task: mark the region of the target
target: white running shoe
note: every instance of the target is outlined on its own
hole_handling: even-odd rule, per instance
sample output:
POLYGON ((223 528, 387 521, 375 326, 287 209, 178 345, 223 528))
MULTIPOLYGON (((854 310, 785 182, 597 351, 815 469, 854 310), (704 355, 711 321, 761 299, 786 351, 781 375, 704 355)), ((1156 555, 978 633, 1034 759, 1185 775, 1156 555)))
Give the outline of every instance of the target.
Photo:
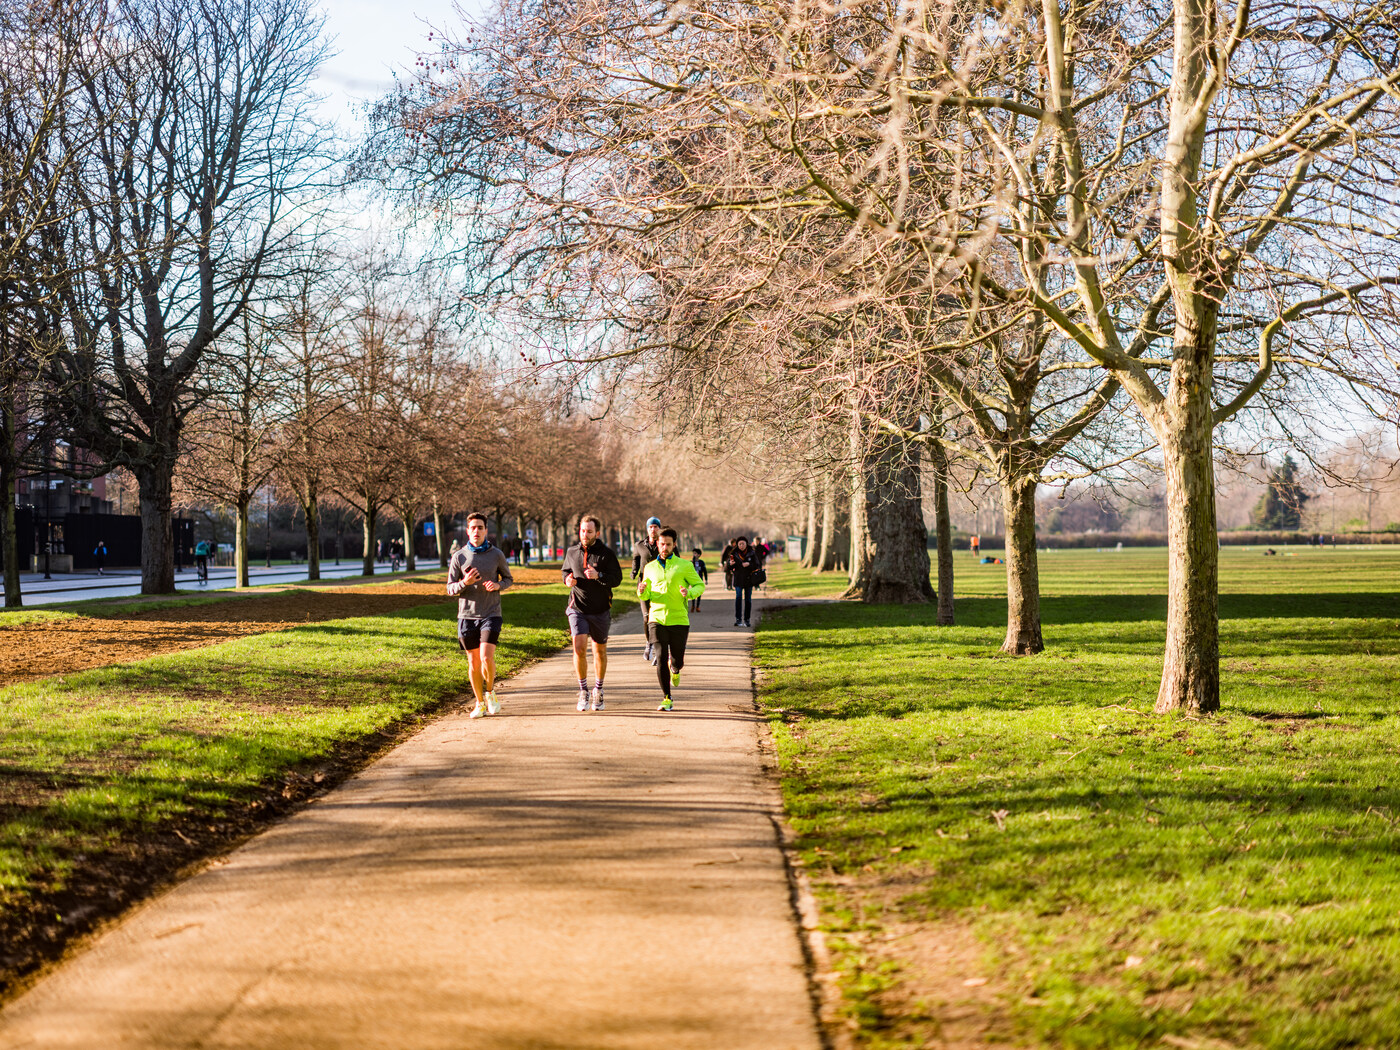
POLYGON ((487 713, 491 715, 495 715, 499 713, 501 705, 494 690, 486 692, 485 697, 487 713))
POLYGON ((603 691, 595 686, 592 692, 592 710, 597 711, 604 710, 604 698, 603 691))
POLYGON ((483 717, 486 713, 486 709, 482 702, 478 702, 470 713, 469 717, 475 719, 483 717))
POLYGON ((576 706, 576 710, 580 712, 585 712, 589 710, 589 704, 590 700, 588 690, 586 689, 580 689, 576 706))

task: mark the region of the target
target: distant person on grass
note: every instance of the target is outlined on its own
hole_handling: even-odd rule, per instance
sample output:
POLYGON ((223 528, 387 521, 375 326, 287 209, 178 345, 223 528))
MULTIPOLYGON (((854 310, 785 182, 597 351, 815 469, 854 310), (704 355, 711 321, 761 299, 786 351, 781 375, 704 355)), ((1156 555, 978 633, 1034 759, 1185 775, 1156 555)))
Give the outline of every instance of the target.
MULTIPOLYGON (((652 516, 646 521, 646 537, 634 544, 631 577, 634 581, 639 579, 648 564, 658 557, 657 541, 663 526, 659 518, 652 516)), ((657 664, 650 627, 649 603, 644 599, 641 603, 646 641, 644 659, 653 664, 657 664)))
POLYGON ((491 544, 487 535, 487 521, 483 514, 471 513, 467 521, 468 544, 450 558, 447 593, 458 598, 458 639, 470 662, 470 678, 475 700, 470 718, 499 713, 500 705, 495 689, 495 653, 503 623, 501 593, 513 584, 509 562, 502 551, 491 544))
POLYGON ((657 676, 664 697, 657 710, 668 711, 673 709, 672 688, 679 685, 689 627, 686 599, 699 596, 704 591, 704 584, 692 563, 675 554, 678 541, 676 530, 667 528, 660 531, 658 539, 658 558, 647 565, 637 589, 638 596, 649 601, 651 633, 656 649, 657 676))
POLYGON ((581 713, 590 709, 590 694, 587 682, 587 646, 591 638, 594 655, 595 683, 591 696, 591 709, 598 712, 604 709, 604 679, 607 663, 606 646, 609 633, 612 590, 622 582, 622 570, 615 552, 598 539, 601 524, 598 518, 590 516, 579 520, 579 543, 568 547, 561 569, 562 581, 571 588, 566 614, 569 623, 579 690, 576 708, 581 713))

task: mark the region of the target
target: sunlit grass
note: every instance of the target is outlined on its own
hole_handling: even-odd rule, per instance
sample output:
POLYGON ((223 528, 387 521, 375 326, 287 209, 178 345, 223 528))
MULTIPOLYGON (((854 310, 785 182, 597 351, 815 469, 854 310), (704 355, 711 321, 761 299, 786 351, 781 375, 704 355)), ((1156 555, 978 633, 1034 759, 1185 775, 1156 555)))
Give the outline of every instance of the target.
POLYGON ((1284 559, 1228 549, 1222 554, 1222 714, 1208 719, 1152 715, 1164 636, 1165 601, 1151 588, 1157 552, 1058 552, 1041 560, 1047 652, 1028 659, 999 654, 1006 605, 994 577, 960 573, 957 627, 934 627, 932 609, 828 604, 765 615, 756 642, 762 702, 774 718, 787 806, 824 900, 851 1010, 868 1045, 921 1045, 933 1039, 943 1002, 913 1007, 901 997, 901 949, 881 946, 879 931, 896 920, 969 930, 983 947, 976 973, 994 993, 976 1000, 991 1032, 1045 1046, 1138 1047, 1170 1038, 1287 1048, 1396 1045, 1400 1018, 1400 551, 1315 551, 1284 559))

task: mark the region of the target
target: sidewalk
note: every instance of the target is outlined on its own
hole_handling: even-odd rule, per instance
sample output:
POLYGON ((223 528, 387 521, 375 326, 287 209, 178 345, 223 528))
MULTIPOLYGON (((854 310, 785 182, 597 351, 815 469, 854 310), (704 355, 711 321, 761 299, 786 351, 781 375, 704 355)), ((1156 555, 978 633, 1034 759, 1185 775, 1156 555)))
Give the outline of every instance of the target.
MULTIPOLYGON (((140 594, 141 578, 139 569, 112 569, 102 575, 89 571, 53 575, 52 579, 44 581, 42 573, 21 573, 21 593, 26 606, 45 605, 96 598, 127 597, 140 594)), ((187 592, 210 592, 233 587, 236 580, 235 570, 228 567, 211 568, 208 585, 199 585, 195 568, 185 567, 176 572, 176 587, 187 592)), ((267 583, 290 583, 306 580, 308 569, 303 562, 299 565, 278 566, 268 569, 262 566, 250 566, 250 585, 255 586, 267 583)), ((322 580, 360 576, 361 562, 348 560, 339 566, 324 562, 321 568, 322 580)), ((376 578, 407 575, 405 571, 392 575, 385 563, 377 568, 376 578)))
POLYGON ((443 718, 335 791, 136 913, 0 1013, 0 1048, 383 1048, 389 1050, 680 1048, 778 1050, 820 1047, 788 885, 775 833, 776 792, 762 770, 750 688, 749 632, 733 629, 721 589, 697 616, 674 713, 658 713, 655 670, 641 660, 640 622, 635 614, 613 632, 605 712, 578 714, 572 665, 561 653, 502 686, 503 714, 471 722, 464 712, 443 718))

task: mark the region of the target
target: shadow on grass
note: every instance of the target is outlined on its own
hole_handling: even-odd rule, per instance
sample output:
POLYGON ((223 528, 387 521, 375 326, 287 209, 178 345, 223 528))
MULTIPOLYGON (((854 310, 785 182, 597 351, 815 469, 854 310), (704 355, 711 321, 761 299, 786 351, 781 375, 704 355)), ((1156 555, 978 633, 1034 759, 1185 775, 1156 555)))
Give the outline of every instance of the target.
MULTIPOLYGON (((1400 616, 1400 598, 1394 591, 1308 594, 1220 594, 1219 614, 1222 621, 1241 619, 1363 619, 1400 616)), ((1089 623, 1165 623, 1167 608, 1166 596, 1131 594, 1100 594, 1041 597, 1042 622, 1048 627, 1089 623)), ((859 626, 934 626, 937 612, 931 605, 865 605, 842 603, 801 607, 801 622, 790 615, 792 607, 773 610, 781 615, 764 620, 764 631, 804 630, 823 622, 848 626, 853 610, 860 610, 859 626)), ((957 627, 1006 627, 1007 599, 969 597, 956 599, 957 627)))
MULTIPOLYGON (((1400 885, 1400 830, 1381 818, 1359 827, 1359 814, 1400 812, 1400 791, 1392 787, 1302 786, 1291 784, 1276 769, 1246 767, 1230 778, 1175 784, 1147 771, 1101 780, 1099 786, 1058 782, 1052 777, 1017 776, 1011 783, 951 785, 940 789, 913 781, 889 791, 881 802, 889 810, 877 819, 884 830, 871 836, 862 822, 829 824, 820 844, 844 854, 853 868, 878 857, 901 834, 899 827, 948 829, 958 842, 957 852, 940 863, 940 878, 926 882, 916 897, 937 908, 979 905, 998 907, 1034 903, 1053 911, 1055 899, 1092 897, 1106 886, 1190 880, 1208 870, 1221 869, 1250 885, 1255 907, 1271 899, 1279 905, 1302 906, 1331 900, 1338 864, 1381 885, 1400 885), (1286 888, 1259 876, 1286 858, 1292 860, 1295 873, 1286 888)), ((820 796, 846 798, 869 785, 819 777, 802 786, 820 796)), ((1188 894, 1203 893, 1198 880, 1188 894)), ((1379 761, 1371 771, 1383 776, 1379 761)))

